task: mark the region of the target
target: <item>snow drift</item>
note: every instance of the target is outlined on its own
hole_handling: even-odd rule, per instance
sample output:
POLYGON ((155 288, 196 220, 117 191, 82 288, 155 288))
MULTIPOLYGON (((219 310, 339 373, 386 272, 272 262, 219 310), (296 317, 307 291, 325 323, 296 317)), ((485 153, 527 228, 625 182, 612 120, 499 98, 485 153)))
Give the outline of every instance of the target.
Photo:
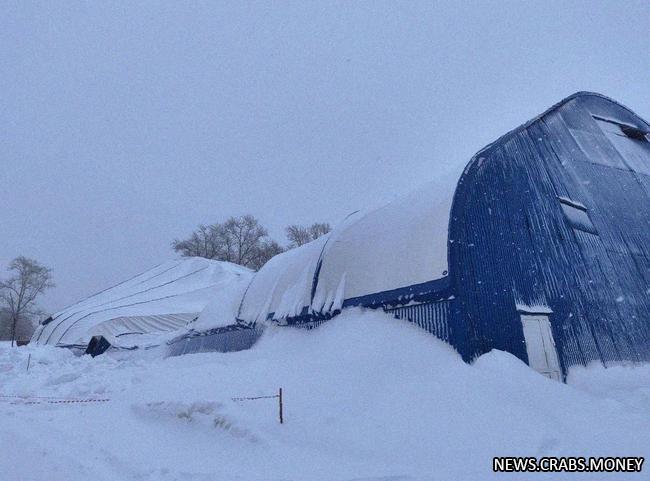
MULTIPOLYGON (((492 473, 492 456, 648 456, 650 452, 650 366, 624 366, 605 369, 592 366, 570 372, 568 386, 542 377, 510 354, 493 350, 469 366, 450 346, 414 326, 381 313, 350 310, 310 332, 286 327, 269 328, 252 349, 235 353, 204 353, 160 360, 153 351, 132 352, 122 361, 112 356, 74 358, 67 350, 35 346, 0 350, 1 395, 110 398, 111 402, 79 405, 16 404, 0 403, 4 435, 0 439, 0 466, 6 479, 73 480, 297 480, 479 480, 509 477, 492 473), (270 395, 282 386, 285 393, 285 425, 278 425, 276 399, 233 402, 232 397, 270 395), (31 354, 31 368, 26 372, 27 355, 31 354)), ((644 479, 646 473, 589 475, 571 474, 571 480, 644 479)), ((559 475, 538 473, 514 477, 537 480, 558 479, 559 475)))

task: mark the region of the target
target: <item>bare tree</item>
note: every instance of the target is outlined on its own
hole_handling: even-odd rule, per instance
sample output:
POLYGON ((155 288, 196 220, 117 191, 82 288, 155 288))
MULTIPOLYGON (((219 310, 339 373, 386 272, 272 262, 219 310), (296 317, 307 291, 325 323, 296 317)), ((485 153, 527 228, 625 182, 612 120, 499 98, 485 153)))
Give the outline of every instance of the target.
POLYGON ((37 261, 20 255, 10 263, 8 270, 12 273, 9 278, 0 282, 0 299, 4 305, 11 327, 11 338, 13 347, 18 325, 32 322, 34 317, 40 313, 37 307, 36 300, 41 293, 54 286, 50 269, 42 265, 37 261))
POLYGON ((311 235, 309 231, 306 227, 299 225, 288 225, 285 230, 287 238, 289 241, 289 247, 292 248, 298 247, 307 243, 312 240, 311 235))
POLYGON ((189 257, 193 256, 202 257, 210 259, 218 259, 223 255, 224 247, 224 243, 222 233, 222 226, 219 224, 208 225, 200 225, 191 235, 189 239, 181 240, 175 239, 172 243, 172 248, 183 255, 189 257))
POLYGON ((197 256, 231 262, 257 270, 271 257, 283 251, 282 247, 276 242, 268 238, 268 232, 259 222, 256 218, 250 215, 246 215, 238 217, 231 217, 223 223, 217 223, 209 225, 200 225, 187 240, 174 240, 171 248, 185 256, 197 256))
POLYGON ((33 333, 40 320, 45 318, 45 313, 39 310, 36 316, 21 320, 16 324, 15 333, 12 337, 12 324, 11 319, 12 317, 9 309, 2 306, 0 309, 0 340, 11 341, 13 336, 16 340, 29 339, 33 333))
POLYGON ((9 310, 2 305, 0 308, 0 340, 11 340, 11 316, 9 310))
POLYGON ((256 260, 259 256, 259 251, 262 245, 263 240, 268 236, 268 232, 261 225, 256 218, 250 215, 245 215, 240 217, 230 217, 223 225, 223 236, 226 247, 226 260, 241 265, 248 267, 255 268, 256 260))
POLYGON ((269 260, 273 257, 285 251, 285 249, 281 246, 274 240, 266 240, 262 242, 257 251, 257 257, 253 261, 251 266, 254 270, 258 270, 269 260))
MULTIPOLYGON (((286 250, 281 245, 269 238, 267 231, 252 214, 238 217, 231 217, 224 222, 207 225, 201 225, 186 239, 175 239, 171 245, 174 250, 184 256, 196 256, 235 263, 256 270, 260 268, 272 257, 286 250)), ((286 228, 287 237, 289 241, 289 248, 297 247, 318 238, 331 230, 329 223, 315 223, 310 226, 291 225, 286 228)))
POLYGON ((285 229, 290 248, 298 247, 314 240, 331 231, 331 226, 327 223, 315 223, 310 226, 292 225, 286 227, 285 229))
POLYGON ((309 227, 309 231, 313 240, 314 240, 330 232, 331 231, 331 227, 329 223, 314 223, 309 227))

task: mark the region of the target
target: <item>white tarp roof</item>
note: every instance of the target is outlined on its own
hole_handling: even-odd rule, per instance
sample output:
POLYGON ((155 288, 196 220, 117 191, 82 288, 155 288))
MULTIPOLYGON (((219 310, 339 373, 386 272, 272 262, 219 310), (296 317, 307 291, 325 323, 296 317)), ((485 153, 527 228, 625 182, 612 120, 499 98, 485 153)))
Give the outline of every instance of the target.
POLYGON ((189 320, 197 317, 206 305, 222 290, 226 289, 233 283, 247 283, 252 276, 251 270, 229 263, 194 257, 169 261, 77 303, 55 314, 52 321, 38 328, 32 338, 32 342, 55 345, 86 344, 94 334, 108 333, 114 337, 137 328, 145 333, 168 331, 176 329, 183 319, 189 320))
POLYGON ((260 271, 255 274, 244 296, 239 318, 249 322, 266 320, 268 313, 274 313, 274 318, 281 318, 299 315, 303 307, 310 305, 312 282, 321 252, 330 234, 327 234, 314 241, 276 256, 269 260, 260 271))
POLYGON ((305 305, 317 312, 327 312, 341 307, 343 300, 418 284, 444 277, 448 271, 447 256, 448 228, 451 205, 456 183, 434 181, 379 208, 352 214, 329 234, 313 242, 274 257, 257 273, 244 297, 239 317, 248 322, 265 320, 268 313, 274 313, 273 319, 296 316, 305 305), (320 259, 322 264, 318 276, 317 287, 312 303, 311 292, 315 272, 320 259))
POLYGON ((411 193, 375 210, 355 215, 353 219, 334 231, 327 245, 318 281, 318 288, 314 300, 321 298, 326 299, 340 288, 340 283, 344 281, 343 297, 347 299, 413 285, 443 277, 447 272, 447 237, 449 214, 451 206, 451 195, 440 192, 440 183, 431 182, 411 193))

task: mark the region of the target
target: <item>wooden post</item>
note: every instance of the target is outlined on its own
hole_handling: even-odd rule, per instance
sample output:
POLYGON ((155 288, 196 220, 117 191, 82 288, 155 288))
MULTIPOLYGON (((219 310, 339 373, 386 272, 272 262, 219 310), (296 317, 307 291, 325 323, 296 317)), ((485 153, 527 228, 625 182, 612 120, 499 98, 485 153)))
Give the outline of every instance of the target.
POLYGON ((279 400, 279 416, 280 424, 283 424, 283 392, 282 388, 279 388, 279 392, 278 396, 279 400))

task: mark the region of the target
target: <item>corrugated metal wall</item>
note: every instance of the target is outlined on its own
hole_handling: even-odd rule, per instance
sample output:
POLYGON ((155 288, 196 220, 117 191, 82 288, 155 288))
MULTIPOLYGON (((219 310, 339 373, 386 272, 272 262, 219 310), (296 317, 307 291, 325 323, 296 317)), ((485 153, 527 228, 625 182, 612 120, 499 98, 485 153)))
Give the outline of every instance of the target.
POLYGON ((386 312, 391 313, 397 318, 407 320, 445 341, 450 342, 450 334, 448 321, 450 317, 451 301, 444 301, 418 304, 392 308, 384 308, 386 312))
MULTIPOLYGON (((554 336, 565 372, 568 366, 599 360, 605 362, 650 360, 650 190, 650 178, 646 174, 632 170, 592 116, 600 115, 630 123, 642 124, 641 120, 614 102, 592 95, 579 95, 526 126, 504 137, 477 155, 461 179, 455 197, 450 225, 450 271, 453 289, 459 297, 457 314, 468 327, 469 342, 463 356, 470 359, 492 348, 504 349, 527 361, 520 318, 516 306, 517 299, 530 304, 545 304, 554 311, 550 316, 554 336), (584 205, 597 231, 596 235, 576 228, 562 210, 558 197, 567 198, 584 205)), ((650 166, 650 143, 640 147, 648 150, 647 161, 650 166)))
POLYGON ((203 332, 192 331, 169 342, 167 352, 167 356, 175 356, 203 352, 233 352, 248 349, 254 345, 256 341, 260 338, 263 331, 259 328, 246 328, 234 325, 203 332))

